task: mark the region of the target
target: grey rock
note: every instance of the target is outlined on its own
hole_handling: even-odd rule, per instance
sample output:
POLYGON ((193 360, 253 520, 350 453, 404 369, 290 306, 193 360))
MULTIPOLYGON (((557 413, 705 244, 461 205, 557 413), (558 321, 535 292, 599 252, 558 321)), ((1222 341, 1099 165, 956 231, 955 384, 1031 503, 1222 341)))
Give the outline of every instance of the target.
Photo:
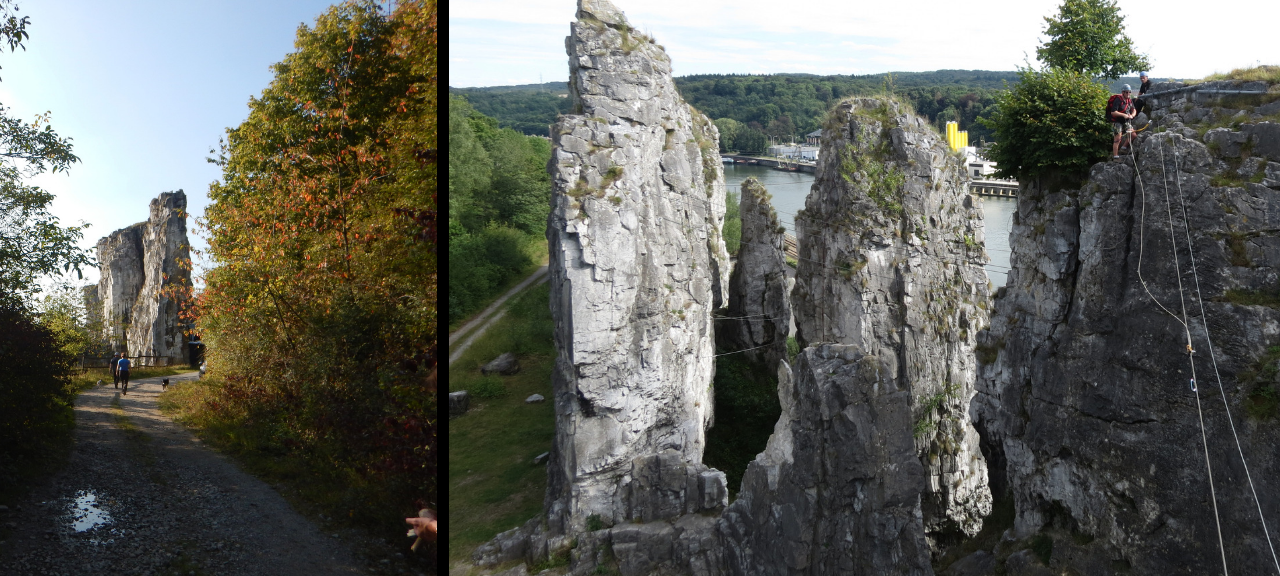
POLYGON ((684 461, 680 453, 674 450, 667 450, 659 454, 642 456, 633 460, 629 482, 624 483, 628 506, 624 518, 646 523, 658 520, 674 518, 683 514, 719 510, 727 504, 727 492, 724 473, 701 464, 689 464, 684 461))
POLYGON ((476 548, 472 554, 472 560, 479 566, 492 566, 506 562, 518 560, 525 560, 531 537, 535 532, 540 522, 540 518, 534 518, 519 527, 500 533, 491 540, 476 548))
POLYGON ((996 559, 992 554, 986 551, 980 550, 958 560, 939 574, 943 576, 987 576, 995 573, 996 559))
POLYGON ((1034 554, 1030 549, 1026 549, 1013 554, 1006 560, 1005 565, 1006 573, 1011 574, 1017 574, 1021 576, 1052 576, 1054 572, 1045 567, 1041 561, 1034 554))
POLYGON ((561 117, 552 130, 553 154, 548 166, 554 188, 548 224, 550 284, 557 362, 552 376, 558 430, 550 459, 546 514, 552 535, 580 534, 593 514, 611 525, 627 520, 626 481, 635 459, 673 450, 684 465, 700 465, 712 409, 711 380, 714 370, 713 311, 724 305, 728 259, 720 233, 725 213, 723 175, 714 123, 685 104, 672 80, 670 60, 662 49, 626 22, 624 15, 606 0, 581 0, 566 45, 570 63, 570 96, 575 113, 561 117))
POLYGON ((623 576, 643 576, 662 569, 666 571, 671 569, 675 531, 673 526, 665 522, 653 522, 640 524, 622 524, 611 529, 612 548, 619 562, 620 571, 623 576))
POLYGON ((852 98, 834 107, 825 130, 815 183, 796 222, 800 255, 792 297, 800 346, 829 342, 848 344, 886 366, 889 382, 909 395, 916 457, 925 469, 921 506, 926 532, 976 534, 992 505, 986 465, 968 412, 977 370, 974 351, 977 331, 987 324, 989 298, 981 198, 967 194, 967 176, 961 161, 927 120, 913 114, 895 102, 874 98, 852 98))
POLYGON ((526 398, 525 403, 528 404, 536 403, 540 403, 545 401, 545 397, 539 394, 533 394, 526 398))
MULTIPOLYGON (((1280 473, 1275 447, 1280 440, 1280 429, 1256 424, 1243 410, 1253 387, 1241 381, 1271 346, 1280 345, 1280 311, 1267 306, 1233 304, 1227 290, 1240 294, 1274 291, 1280 266, 1280 238, 1276 234, 1280 193, 1261 184, 1213 187, 1213 178, 1236 168, 1214 156, 1207 144, 1215 141, 1220 152, 1247 134, 1255 156, 1269 157, 1270 122, 1207 132, 1202 142, 1195 131, 1144 131, 1133 163, 1094 164, 1080 188, 1055 189, 1028 182, 1022 191, 1011 235, 1011 270, 1004 296, 996 300, 990 329, 980 335, 980 346, 991 353, 981 370, 972 412, 992 463, 992 485, 1012 493, 1016 506, 1015 537, 1026 538, 1052 524, 1093 538, 1069 554, 1054 555, 1053 573, 1098 573, 1093 567, 1123 557, 1135 574, 1212 573, 1221 566, 1202 438, 1206 440, 1217 488, 1217 510, 1224 522, 1240 523, 1240 532, 1224 540, 1227 558, 1244 566, 1271 563, 1255 502, 1241 471, 1241 451, 1254 481, 1280 473), (1229 410, 1240 439, 1239 452, 1225 411, 1229 410), (1199 392, 1191 390, 1193 361, 1199 392), (1188 239, 1194 248, 1195 265, 1189 263, 1188 239), (1196 354, 1187 354, 1188 336, 1196 354)), ((1033 574, 1039 561, 1021 552, 1008 559, 1009 574, 1018 566, 1033 574)), ((1276 509, 1280 501, 1273 493, 1258 490, 1262 510, 1276 509)), ((1239 166, 1262 167, 1256 158, 1247 158, 1239 166)))
POLYGON ((1280 124, 1273 122, 1262 122, 1255 125, 1245 127, 1245 131, 1252 143, 1253 154, 1264 157, 1271 161, 1280 162, 1280 124))
POLYGON ((740 350, 749 361, 762 364, 771 372, 775 372, 779 361, 787 357, 786 343, 791 319, 784 245, 784 233, 765 187, 753 177, 742 182, 740 207, 742 237, 737 261, 730 276, 727 318, 719 322, 716 335, 726 350, 740 350))
POLYGON ((913 438, 911 393, 893 377, 896 360, 875 357, 852 345, 822 344, 806 348, 797 355, 794 372, 784 361, 779 367, 779 395, 783 411, 765 450, 747 468, 739 496, 726 510, 717 526, 724 544, 724 574, 932 574, 921 506, 926 479, 913 438))
POLYGON ((490 362, 481 367, 482 374, 487 375, 492 374, 511 375, 519 372, 520 367, 515 354, 508 352, 500 355, 490 362))
POLYGON ((470 396, 468 391, 462 390, 449 393, 449 403, 450 417, 456 417, 466 413, 469 409, 470 396))
POLYGON ((180 305, 162 291, 165 287, 177 284, 190 285, 190 272, 179 263, 189 260, 189 245, 186 234, 186 197, 182 190, 161 194, 151 202, 149 220, 112 233, 97 242, 97 255, 102 274, 95 294, 86 293, 86 303, 93 306, 92 316, 103 319, 105 327, 104 340, 110 343, 114 352, 123 352, 133 356, 149 356, 162 358, 136 361, 136 365, 175 363, 185 360, 186 342, 177 314, 180 305))
POLYGON ((494 574, 494 576, 529 576, 528 567, 524 564, 520 564, 509 569, 494 574))

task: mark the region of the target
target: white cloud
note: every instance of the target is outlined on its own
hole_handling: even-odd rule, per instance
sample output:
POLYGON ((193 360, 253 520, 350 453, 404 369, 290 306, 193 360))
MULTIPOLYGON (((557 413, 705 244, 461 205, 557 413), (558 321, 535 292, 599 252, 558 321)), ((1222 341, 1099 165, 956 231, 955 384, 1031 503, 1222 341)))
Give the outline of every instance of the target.
MULTIPOLYGON (((817 0, 787 4, 757 0, 614 0, 632 24, 666 45, 678 74, 710 73, 809 72, 824 74, 850 74, 947 69, 1013 70, 1029 59, 1033 64, 1045 17, 1056 13, 1061 0, 1044 0, 961 3, 938 0, 923 0, 913 3, 817 0)), ((540 72, 546 81, 564 79, 567 73, 563 42, 576 9, 574 0, 466 0, 450 4, 450 54, 466 54, 452 59, 449 78, 450 86, 494 85, 522 77, 520 83, 535 82, 540 72)), ((1121 3, 1128 33, 1138 48, 1152 56, 1155 77, 1191 78, 1258 63, 1280 64, 1280 42, 1274 41, 1274 24, 1280 20, 1280 2, 1253 0, 1232 5, 1230 9, 1180 9, 1163 0, 1128 0, 1121 3), (1206 34, 1222 34, 1212 42, 1206 34)))

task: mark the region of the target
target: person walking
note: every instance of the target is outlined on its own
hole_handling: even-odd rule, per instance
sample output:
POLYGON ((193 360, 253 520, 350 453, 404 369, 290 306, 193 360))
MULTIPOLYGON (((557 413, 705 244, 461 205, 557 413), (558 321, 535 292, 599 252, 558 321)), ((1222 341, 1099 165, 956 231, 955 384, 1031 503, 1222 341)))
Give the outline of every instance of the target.
POLYGON ((127 396, 127 393, 131 363, 126 354, 122 356, 118 363, 118 370, 120 379, 123 384, 123 389, 122 394, 127 396))
POLYGON ((1107 108, 1107 117, 1111 124, 1113 136, 1113 160, 1118 160, 1122 137, 1126 140, 1126 146, 1132 142, 1134 130, 1130 121, 1135 115, 1131 97, 1131 88, 1129 84, 1124 84, 1121 94, 1112 95, 1108 101, 1107 108))
POLYGON ((112 358, 109 365, 113 380, 113 385, 115 388, 119 388, 119 381, 118 364, 120 357, 120 353, 115 353, 112 358))

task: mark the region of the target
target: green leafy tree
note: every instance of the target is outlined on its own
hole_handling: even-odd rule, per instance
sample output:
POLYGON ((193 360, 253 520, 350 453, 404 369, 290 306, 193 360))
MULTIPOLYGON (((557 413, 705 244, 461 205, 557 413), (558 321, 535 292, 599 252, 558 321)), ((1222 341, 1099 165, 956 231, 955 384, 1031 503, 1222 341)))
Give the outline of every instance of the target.
POLYGON ((1050 39, 1037 49, 1038 59, 1049 66, 1113 80, 1130 71, 1144 70, 1150 67, 1147 57, 1134 51, 1132 40, 1124 33, 1124 19, 1115 0, 1064 0, 1056 17, 1046 17, 1045 35, 1050 39))
POLYGON ((1060 68, 1051 68, 1043 72, 1028 68, 1020 71, 1021 81, 997 99, 997 114, 983 121, 997 135, 997 141, 988 148, 987 156, 997 164, 996 177, 1022 180, 1044 176, 1079 174, 1109 153, 1110 138, 1107 124, 1101 112, 1109 95, 1107 89, 1082 73, 1060 68))
MULTIPOLYGON (((34 294, 38 289, 36 282, 40 276, 74 271, 79 275, 83 267, 95 265, 88 252, 76 246, 88 224, 65 227, 47 210, 55 197, 39 187, 25 184, 24 180, 45 172, 59 173, 80 160, 73 154, 70 139, 63 138, 53 131, 48 114, 38 115, 33 123, 9 117, 6 108, 0 107, 0 300, 19 301, 34 294)), ((7 42, 11 51, 21 46, 29 36, 26 30, 30 18, 17 16, 17 7, 12 0, 0 0, 0 41, 7 42)))
POLYGON ((436 6, 432 0, 402 0, 390 17, 373 1, 349 1, 330 8, 313 25, 299 27, 294 51, 273 67, 274 79, 258 98, 251 98, 248 119, 229 132, 216 163, 223 169, 221 179, 211 185, 205 227, 214 264, 195 308, 208 346, 208 363, 219 388, 203 411, 258 440, 262 451, 308 455, 316 473, 351 491, 334 496, 351 504, 355 518, 382 523, 397 512, 411 510, 414 499, 433 499, 435 486, 436 231, 436 6))
POLYGON ((731 151, 737 136, 742 129, 746 128, 744 124, 731 118, 718 118, 714 122, 719 132, 720 152, 727 152, 731 151))
POLYGON ((450 95, 449 124, 449 203, 451 220, 466 221, 467 227, 476 227, 484 218, 479 212, 474 199, 490 186, 491 163, 487 153, 472 129, 469 118, 474 111, 465 99, 450 95))

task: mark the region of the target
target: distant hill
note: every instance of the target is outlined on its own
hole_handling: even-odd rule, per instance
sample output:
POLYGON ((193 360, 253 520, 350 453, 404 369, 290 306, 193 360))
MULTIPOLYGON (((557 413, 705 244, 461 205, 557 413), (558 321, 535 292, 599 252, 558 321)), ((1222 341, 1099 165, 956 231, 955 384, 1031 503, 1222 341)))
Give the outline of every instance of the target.
POLYGON ((517 92, 546 92, 558 94, 568 94, 568 82, 549 82, 541 84, 531 84, 504 86, 480 87, 459 88, 449 87, 450 92, 462 94, 479 93, 493 94, 517 92))
MULTIPOLYGON (((917 111, 941 128, 949 120, 959 121, 961 130, 968 130, 971 143, 991 138, 991 132, 976 121, 990 111, 996 93, 1017 82, 1019 77, 1015 71, 940 70, 928 72, 898 72, 863 75, 821 75, 794 73, 765 75, 703 74, 678 77, 674 80, 684 99, 713 119, 731 118, 745 124, 756 124, 766 132, 785 116, 797 138, 818 128, 827 111, 834 102, 851 95, 877 93, 889 88, 913 104, 917 111)), ((464 96, 479 112, 497 119, 502 127, 509 127, 526 134, 546 136, 557 115, 570 113, 567 82, 548 82, 540 84, 449 89, 450 94, 464 96)), ((1108 84, 1113 92, 1118 92, 1121 85, 1128 83, 1137 91, 1138 77, 1124 77, 1108 84)))

